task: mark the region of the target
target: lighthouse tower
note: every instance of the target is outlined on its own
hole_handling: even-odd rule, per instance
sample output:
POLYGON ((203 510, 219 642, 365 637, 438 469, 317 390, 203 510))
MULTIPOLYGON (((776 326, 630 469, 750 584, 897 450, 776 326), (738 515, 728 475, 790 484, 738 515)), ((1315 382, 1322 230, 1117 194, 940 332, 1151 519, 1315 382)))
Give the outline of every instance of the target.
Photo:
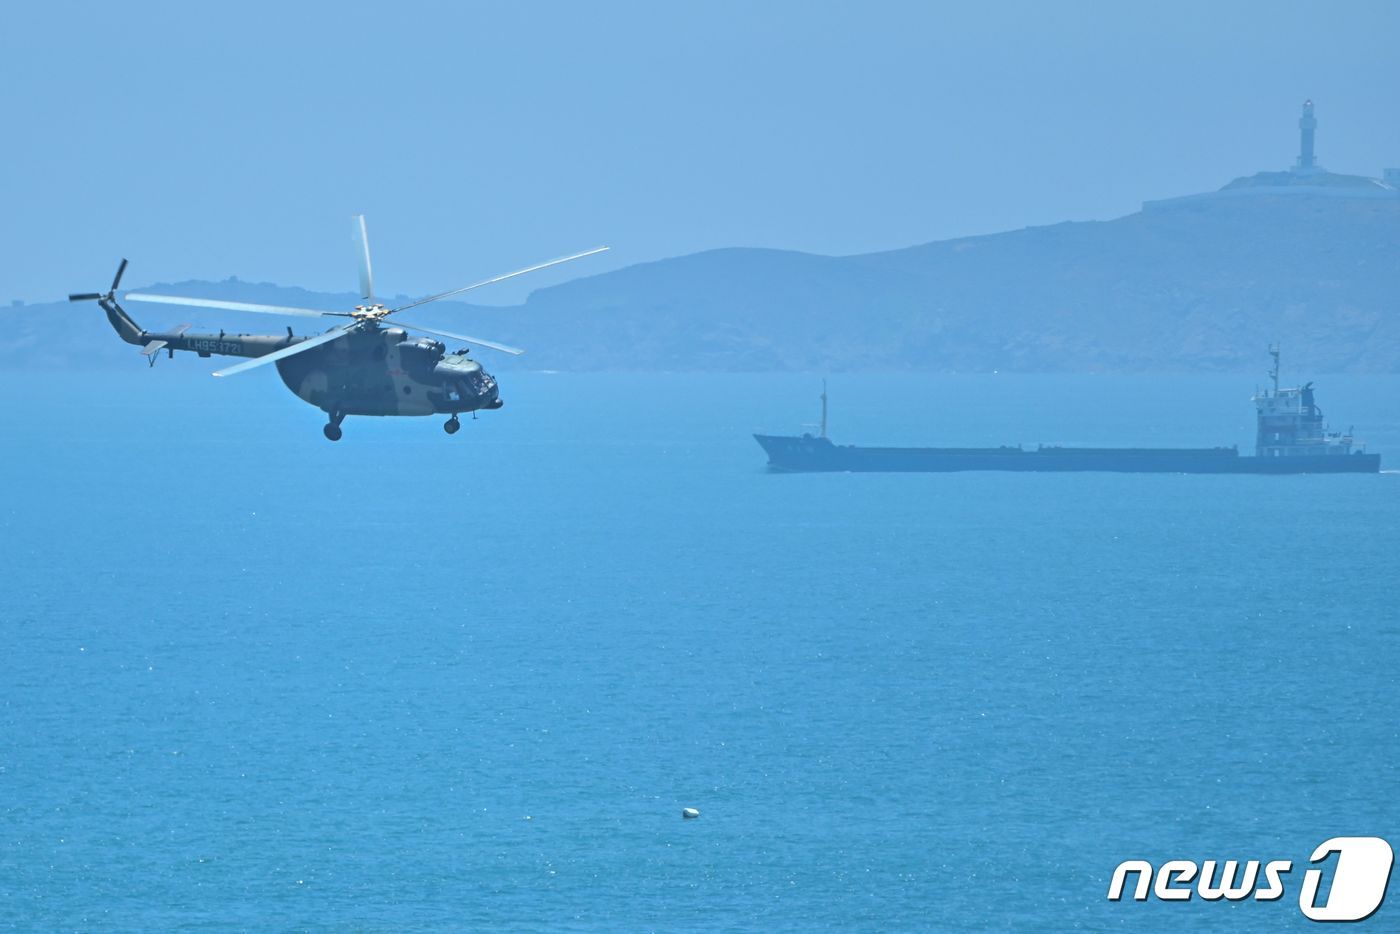
POLYGON ((1297 161, 1296 170, 1300 172, 1309 172, 1317 169, 1314 148, 1314 136, 1317 123, 1314 113, 1314 103, 1309 99, 1304 102, 1302 112, 1299 122, 1300 134, 1300 151, 1297 161))

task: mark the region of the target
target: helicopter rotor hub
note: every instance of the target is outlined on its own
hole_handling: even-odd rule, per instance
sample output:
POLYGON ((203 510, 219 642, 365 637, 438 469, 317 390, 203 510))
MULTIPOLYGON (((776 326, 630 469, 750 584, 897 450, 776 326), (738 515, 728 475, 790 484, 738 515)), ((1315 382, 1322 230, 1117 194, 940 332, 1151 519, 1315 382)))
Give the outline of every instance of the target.
POLYGON ((357 305, 351 315, 351 317, 359 321, 377 321, 386 317, 391 312, 386 306, 378 304, 372 305, 357 305))

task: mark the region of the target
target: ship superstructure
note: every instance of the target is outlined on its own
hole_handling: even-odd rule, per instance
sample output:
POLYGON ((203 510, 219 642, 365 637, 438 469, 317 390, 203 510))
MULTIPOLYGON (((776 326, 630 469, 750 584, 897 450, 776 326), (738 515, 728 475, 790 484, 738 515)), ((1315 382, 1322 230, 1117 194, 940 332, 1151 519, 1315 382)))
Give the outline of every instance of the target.
POLYGON ((1279 388, 1280 350, 1276 345, 1269 348, 1274 363, 1269 373, 1273 390, 1266 389, 1253 396, 1257 411, 1256 457, 1344 456, 1351 455, 1354 441, 1350 433, 1328 432, 1322 409, 1317 404, 1311 382, 1297 388, 1279 388))

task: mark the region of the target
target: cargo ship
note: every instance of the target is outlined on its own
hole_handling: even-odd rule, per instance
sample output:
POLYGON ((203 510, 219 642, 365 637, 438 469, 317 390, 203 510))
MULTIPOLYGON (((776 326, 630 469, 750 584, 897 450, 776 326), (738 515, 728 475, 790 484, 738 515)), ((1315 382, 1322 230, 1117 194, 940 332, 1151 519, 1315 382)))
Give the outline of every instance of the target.
POLYGON ((1356 445, 1351 433, 1329 432, 1311 382, 1296 388, 1279 388, 1279 349, 1270 347, 1274 367, 1269 371, 1273 388, 1256 392, 1257 431, 1254 455, 1241 455, 1237 446, 1200 448, 1095 448, 1040 445, 1032 449, 1019 446, 947 448, 869 447, 834 444, 827 436, 827 393, 823 384, 820 434, 795 436, 753 435, 767 454, 769 469, 778 472, 899 472, 1020 471, 1050 472, 1093 471, 1144 473, 1249 474, 1378 473, 1381 457, 1356 445))

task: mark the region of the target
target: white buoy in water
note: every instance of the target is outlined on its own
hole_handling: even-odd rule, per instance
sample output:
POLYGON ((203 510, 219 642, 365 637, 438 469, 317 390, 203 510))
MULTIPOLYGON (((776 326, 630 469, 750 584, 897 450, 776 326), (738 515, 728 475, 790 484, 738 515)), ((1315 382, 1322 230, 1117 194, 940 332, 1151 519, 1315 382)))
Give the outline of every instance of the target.
POLYGON ((682 809, 682 817, 685 819, 695 819, 699 817, 700 813, 696 808, 687 807, 682 809))

